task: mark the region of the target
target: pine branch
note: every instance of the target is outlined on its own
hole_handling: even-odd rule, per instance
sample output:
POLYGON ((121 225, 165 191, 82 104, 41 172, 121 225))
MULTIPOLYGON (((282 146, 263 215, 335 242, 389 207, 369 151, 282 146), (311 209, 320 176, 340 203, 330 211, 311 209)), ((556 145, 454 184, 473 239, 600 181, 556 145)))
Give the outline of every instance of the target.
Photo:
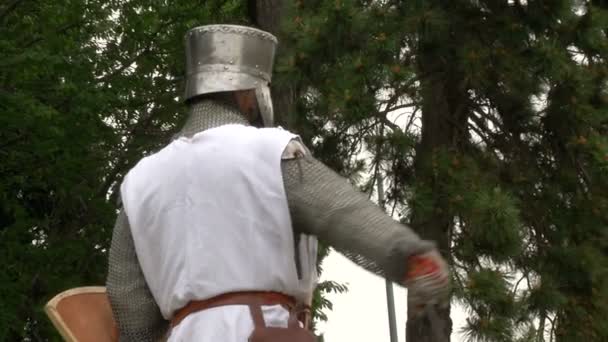
POLYGON ((474 113, 475 113, 487 120, 493 123, 499 130, 507 132, 504 128, 504 125, 489 113, 488 113, 484 110, 482 106, 477 103, 472 103, 472 105, 474 109, 474 113))
POLYGON ((369 192, 368 199, 371 199, 373 192, 374 187, 378 178, 379 172, 379 165, 378 154, 376 154, 373 159, 372 163, 373 167, 373 174, 369 192))
POLYGON ((384 110, 376 112, 373 116, 380 120, 384 125, 388 126, 392 129, 396 131, 400 131, 405 132, 401 127, 389 120, 386 116, 390 113, 397 110, 402 109, 414 107, 418 108, 421 105, 417 102, 413 102, 405 104, 399 105, 394 105, 397 101, 403 94, 396 93, 396 94, 392 96, 389 100, 385 101, 386 105, 384 110))
POLYGON ((392 87, 395 89, 393 94, 389 99, 384 101, 380 101, 380 103, 386 103, 386 107, 384 108, 389 108, 395 104, 399 98, 405 95, 406 90, 407 90, 412 87, 415 83, 419 81, 419 77, 414 77, 406 83, 398 87, 392 87))
POLYGON ((555 330, 556 324, 555 320, 548 316, 547 314, 546 319, 548 319, 551 324, 550 335, 550 342, 553 342, 554 337, 555 333, 555 330))
MULTIPOLYGON (((451 272, 453 276, 453 278, 458 284, 459 288, 463 289, 466 288, 463 281, 457 269, 453 272, 451 272)), ((467 269, 463 266, 458 264, 454 258, 451 258, 452 264, 451 262, 452 267, 459 267, 465 272, 467 272, 467 269)), ((453 254, 450 252, 448 255, 452 256, 453 254)))
POLYGON ((521 282, 525 279, 526 279, 527 271, 522 276, 519 280, 518 280, 513 289, 512 294, 513 295, 515 295, 518 289, 521 282))
POLYGON ((420 103, 416 102, 412 102, 414 103, 409 103, 401 105, 397 105, 392 107, 387 108, 379 113, 381 115, 385 115, 397 110, 402 109, 414 107, 419 107, 420 105, 420 103))
POLYGON ((416 115, 420 109, 420 107, 416 107, 412 113, 412 114, 410 117, 410 119, 405 126, 405 130, 404 132, 406 133, 410 131, 410 128, 414 122, 415 118, 416 120, 416 115))
POLYGON ((374 113, 374 117, 380 120, 382 124, 383 124, 390 127, 392 129, 396 131, 402 131, 400 127, 396 124, 390 121, 386 116, 387 112, 383 111, 382 112, 378 112, 374 113))
POLYGON ((485 143, 487 147, 493 146, 493 142, 489 140, 491 139, 488 137, 493 135, 493 132, 482 122, 480 118, 474 115, 470 115, 470 119, 476 124, 474 125, 469 124, 469 128, 471 128, 485 143))
POLYGON ((588 200, 591 200, 591 184, 592 182, 585 168, 582 164, 579 158, 575 157, 570 151, 569 156, 573 164, 578 171, 579 175, 579 179, 582 184, 583 188, 583 193, 588 200))

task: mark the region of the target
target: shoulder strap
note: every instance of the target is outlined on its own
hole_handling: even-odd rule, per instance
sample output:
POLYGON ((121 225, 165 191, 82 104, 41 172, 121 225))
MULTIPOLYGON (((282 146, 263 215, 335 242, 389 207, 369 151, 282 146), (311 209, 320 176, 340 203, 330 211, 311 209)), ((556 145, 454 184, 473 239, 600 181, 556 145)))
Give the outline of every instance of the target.
MULTIPOLYGON (((263 315, 261 308, 261 305, 257 304, 248 304, 249 308, 255 328, 262 328, 266 327, 265 321, 263 315)), ((300 328, 298 316, 306 308, 303 306, 297 306, 297 307, 290 309, 290 314, 288 322, 288 328, 300 328)), ((306 321, 305 326, 306 328, 306 321)))
POLYGON ((261 306, 258 304, 248 304, 249 308, 254 324, 255 328, 261 328, 266 327, 262 311, 261 310, 261 306))

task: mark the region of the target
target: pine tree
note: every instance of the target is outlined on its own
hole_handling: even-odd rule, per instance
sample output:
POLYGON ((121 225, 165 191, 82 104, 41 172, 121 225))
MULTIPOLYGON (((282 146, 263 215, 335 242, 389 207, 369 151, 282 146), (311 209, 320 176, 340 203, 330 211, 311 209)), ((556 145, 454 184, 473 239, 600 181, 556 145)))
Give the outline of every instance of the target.
MULTIPOLYGON (((606 192, 608 163, 606 73, 608 13, 605 3, 598 1, 389 1, 321 0, 295 2, 286 28, 293 49, 279 61, 283 79, 298 83, 301 94, 296 120, 299 131, 311 142, 316 155, 345 175, 356 176, 361 171, 373 174, 381 171, 389 180, 387 203, 423 236, 435 240, 451 263, 454 277, 454 300, 465 304, 471 313, 465 331, 469 339, 483 341, 511 341, 528 337, 540 341, 550 335, 560 341, 600 341, 608 338, 608 325, 602 321, 607 312, 608 281, 606 192), (399 113, 409 109, 409 121, 396 119, 399 113), (372 157, 362 157, 362 150, 372 157)), ((408 322, 408 341, 435 341, 427 321, 408 322)), ((361 187, 371 192, 375 177, 361 187)), ((441 313, 449 330, 449 311, 441 313)))

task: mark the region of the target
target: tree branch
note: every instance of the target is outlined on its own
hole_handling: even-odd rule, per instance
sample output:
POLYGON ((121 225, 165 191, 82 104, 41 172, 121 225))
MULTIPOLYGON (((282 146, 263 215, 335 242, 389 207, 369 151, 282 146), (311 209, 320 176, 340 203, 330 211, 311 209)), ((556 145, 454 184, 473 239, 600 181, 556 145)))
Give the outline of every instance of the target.
POLYGON ((413 86, 415 83, 419 81, 419 78, 415 77, 411 79, 411 80, 404 84, 399 87, 395 88, 395 91, 393 95, 389 99, 385 101, 381 101, 381 103, 385 103, 387 104, 386 108, 388 108, 395 104, 400 97, 404 95, 404 91, 409 88, 413 86))
POLYGON ((417 102, 413 102, 411 103, 404 104, 402 105, 398 105, 388 108, 388 107, 384 110, 378 113, 384 115, 385 115, 391 112, 401 109, 415 107, 419 107, 420 104, 417 102))
POLYGON ((419 112, 419 107, 418 107, 414 109, 413 113, 412 113, 408 122, 406 125, 404 132, 406 133, 410 131, 410 128, 414 121, 416 117, 418 110, 419 112))
POLYGON ((390 127, 392 129, 396 131, 402 131, 402 129, 396 124, 390 121, 386 116, 382 115, 382 113, 376 113, 376 115, 375 115, 382 123, 383 124, 390 127))
POLYGON ((526 277, 527 272, 526 271, 524 275, 522 275, 522 276, 517 282, 514 287, 513 291, 512 292, 513 295, 516 295, 516 293, 520 284, 526 277))
POLYGON ((492 122, 496 127, 503 131, 505 131, 504 129, 504 125, 496 118, 491 115, 490 114, 485 112, 483 108, 479 104, 475 103, 472 103, 473 108, 475 113, 478 114, 485 119, 492 122))
POLYGON ((480 118, 474 115, 471 115, 470 118, 475 124, 475 126, 469 124, 469 127, 479 135, 486 144, 488 147, 492 145, 487 136, 492 134, 492 133, 484 124, 480 119, 480 118))

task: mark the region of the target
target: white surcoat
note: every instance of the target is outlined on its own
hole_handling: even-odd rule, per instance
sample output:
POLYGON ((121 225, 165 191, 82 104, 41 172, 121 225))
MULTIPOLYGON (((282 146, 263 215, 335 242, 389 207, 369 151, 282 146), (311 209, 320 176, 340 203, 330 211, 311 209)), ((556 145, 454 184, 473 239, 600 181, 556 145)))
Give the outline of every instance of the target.
MULTIPOLYGON (((294 296, 308 303, 316 281, 316 238, 302 235, 298 249, 294 248, 294 237, 281 172, 281 156, 289 141, 297 137, 288 131, 278 128, 257 128, 240 125, 226 125, 198 133, 190 138, 179 138, 158 152, 141 160, 127 175, 121 187, 121 195, 132 233, 138 258, 147 283, 164 317, 169 320, 176 311, 192 300, 200 300, 235 291, 275 291, 294 296), (300 254, 301 276, 296 272, 295 252, 300 254)), ((169 341, 208 341, 245 342, 254 327, 247 306, 230 306, 210 309, 192 314, 182 321, 171 333, 169 341)), ((281 306, 262 307, 267 325, 286 326, 288 314, 281 306)))

